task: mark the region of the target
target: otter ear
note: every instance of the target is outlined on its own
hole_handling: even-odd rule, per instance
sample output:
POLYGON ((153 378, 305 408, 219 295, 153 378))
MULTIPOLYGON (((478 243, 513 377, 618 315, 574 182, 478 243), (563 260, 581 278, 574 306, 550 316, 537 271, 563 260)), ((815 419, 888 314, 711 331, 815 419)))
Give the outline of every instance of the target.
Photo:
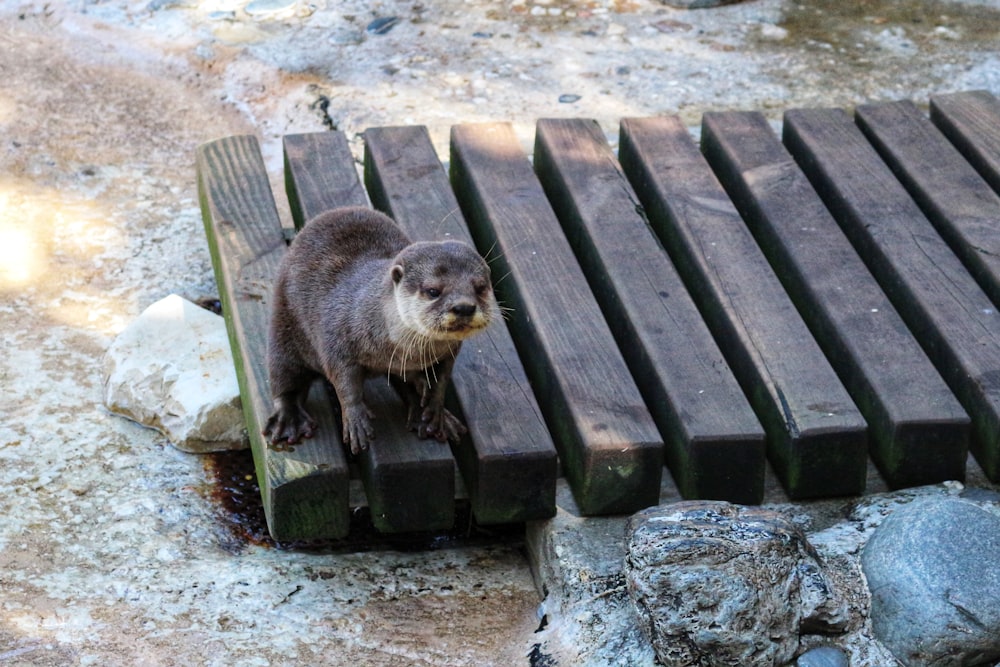
POLYGON ((394 283, 398 285, 403 278, 404 270, 402 264, 397 264, 392 266, 391 271, 391 277, 394 283))

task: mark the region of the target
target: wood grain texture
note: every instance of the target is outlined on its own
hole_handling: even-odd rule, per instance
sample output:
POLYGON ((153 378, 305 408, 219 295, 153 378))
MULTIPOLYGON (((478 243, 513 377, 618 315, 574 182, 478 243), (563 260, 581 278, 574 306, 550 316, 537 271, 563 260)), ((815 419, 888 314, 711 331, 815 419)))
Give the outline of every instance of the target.
POLYGON ((838 109, 792 110, 785 114, 784 141, 852 243, 972 419, 973 429, 971 448, 987 475, 994 480, 1000 478, 1000 313, 963 266, 847 114, 838 109))
POLYGON ((871 427, 870 453, 889 485, 898 488, 965 478, 970 420, 806 178, 760 113, 705 113, 702 128, 702 150, 812 331, 871 427))
POLYGON ((631 512, 658 502, 663 460, 663 443, 568 244, 510 124, 457 125, 451 129, 451 173, 453 186, 481 253, 496 258, 493 265, 502 278, 497 285, 502 300, 514 309, 509 324, 581 511, 587 514, 631 512))
POLYGON ((1000 197, 919 109, 911 101, 859 106, 855 111, 856 123, 939 232, 994 303, 1000 305, 1000 197))
POLYGON ((309 395, 308 411, 321 422, 322 434, 285 451, 268 447, 261 433, 272 408, 265 361, 271 287, 278 264, 287 249, 257 141, 254 137, 240 136, 218 140, 201 146, 197 152, 197 175, 204 222, 238 375, 244 411, 269 531, 276 540, 292 540, 343 537, 348 531, 348 470, 332 415, 315 386, 309 395))
MULTIPOLYGON (((464 342, 454 368, 452 383, 469 435, 452 448, 468 489, 474 515, 480 524, 520 522, 551 517, 555 512, 555 496, 558 461, 554 446, 505 323, 497 322, 481 335, 464 342)), ((365 182, 374 206, 391 216, 415 240, 460 240, 473 243, 445 172, 424 127, 375 127, 365 132, 365 182)))
POLYGON ((683 497, 717 499, 744 504, 759 504, 763 499, 765 460, 764 432, 678 274, 644 218, 640 204, 596 122, 583 120, 542 120, 537 123, 534 163, 536 170, 652 414, 667 444, 666 459, 683 497))
MULTIPOLYGON (((374 413, 375 441, 357 457, 368 500, 373 524, 377 530, 387 533, 450 528, 455 521, 455 462, 447 446, 436 441, 419 439, 406 428, 406 407, 384 377, 374 377, 365 382, 366 402, 374 413)), ((294 219, 298 227, 325 210, 344 206, 368 206, 350 149, 342 132, 324 132, 284 137, 286 173, 285 177, 294 219)), ((337 401, 331 391, 331 401, 337 401)))
POLYGON ((858 494, 864 490, 867 453, 867 426, 734 207, 680 120, 674 117, 626 120, 622 121, 620 159, 661 240, 665 244, 768 433, 768 455, 789 496, 795 498, 858 494))
POLYGON ((990 184, 996 192, 1000 192, 1000 100, 987 91, 983 90, 931 96, 930 101, 931 119, 937 126, 990 184))

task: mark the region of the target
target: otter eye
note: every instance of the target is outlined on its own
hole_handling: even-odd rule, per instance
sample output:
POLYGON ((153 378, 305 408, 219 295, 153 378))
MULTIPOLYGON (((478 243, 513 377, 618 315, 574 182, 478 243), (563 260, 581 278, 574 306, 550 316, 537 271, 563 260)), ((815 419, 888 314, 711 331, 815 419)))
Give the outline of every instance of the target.
POLYGON ((484 297, 488 295, 490 289, 488 285, 480 285, 475 288, 476 294, 480 297, 484 297))
POLYGON ((425 293, 430 299, 435 299, 441 296, 441 291, 436 288, 426 288, 425 293))

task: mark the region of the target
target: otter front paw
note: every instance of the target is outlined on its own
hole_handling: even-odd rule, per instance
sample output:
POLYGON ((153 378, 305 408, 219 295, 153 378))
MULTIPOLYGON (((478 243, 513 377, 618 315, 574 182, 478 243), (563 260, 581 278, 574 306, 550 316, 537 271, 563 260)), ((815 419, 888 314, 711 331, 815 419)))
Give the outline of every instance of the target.
POLYGON ((462 422, 445 408, 428 408, 424 410, 420 422, 414 429, 420 439, 434 438, 441 442, 451 441, 456 442, 468 431, 462 422))
POLYGON ((374 437, 374 429, 372 423, 372 412, 364 405, 348 410, 343 410, 343 441, 350 446, 351 453, 356 455, 362 450, 367 448, 374 437))
POLYGON ((295 403, 281 405, 269 418, 262 433, 270 442, 271 446, 293 445, 304 439, 311 438, 316 431, 317 423, 303 408, 295 403))

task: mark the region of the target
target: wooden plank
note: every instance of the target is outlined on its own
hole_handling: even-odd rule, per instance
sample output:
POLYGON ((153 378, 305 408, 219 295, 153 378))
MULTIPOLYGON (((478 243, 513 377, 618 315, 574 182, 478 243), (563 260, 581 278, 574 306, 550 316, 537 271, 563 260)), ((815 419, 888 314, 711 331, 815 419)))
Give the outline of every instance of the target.
POLYGON ((972 418, 971 450, 991 480, 1000 479, 1000 314, 936 231, 846 113, 838 109, 792 110, 785 114, 784 141, 930 358, 972 418))
POLYGON ((762 113, 708 113, 703 118, 701 148, 800 311, 871 427, 870 454, 889 484, 897 488, 964 478, 968 447, 969 418, 910 332, 789 153, 785 150, 762 113))
POLYGON ((270 449, 261 434, 272 407, 265 361, 271 287, 276 268, 287 248, 257 141, 252 136, 229 137, 203 145, 197 149, 197 172, 202 213, 238 375, 245 418, 250 439, 269 532, 277 541, 344 537, 349 529, 348 496, 348 468, 330 410, 325 405, 318 386, 314 386, 308 398, 308 411, 320 422, 321 434, 289 449, 270 449))
POLYGON ((758 504, 763 500, 765 463, 764 431, 674 267, 643 216, 637 199, 596 121, 576 120, 542 120, 537 123, 534 166, 638 385, 667 444, 666 459, 683 497, 719 499, 742 504, 758 504))
POLYGON ((823 354, 740 217, 680 120, 675 117, 627 119, 622 122, 620 159, 653 225, 672 257, 768 433, 768 455, 790 498, 860 494, 864 490, 867 455, 867 425, 823 354))
MULTIPOLYGON (((448 447, 436 441, 419 439, 406 428, 406 409, 401 399, 382 376, 365 381, 365 401, 373 411, 376 434, 374 443, 357 456, 367 495, 373 523, 377 530, 388 533, 451 528, 455 515, 455 463, 448 447)), ((367 202, 346 138, 339 131, 285 136, 284 143, 287 190, 297 228, 323 211, 342 206, 366 206, 367 202)))
POLYGON ((1000 192, 1000 101, 986 90, 930 96, 931 119, 938 127, 990 184, 996 192, 1000 192))
MULTIPOLYGON (((859 106, 856 110, 856 122, 932 223, 994 303, 1000 305, 1000 197, 911 101, 859 106)), ((1000 114, 995 122, 1000 123, 1000 114)))
POLYGON ((592 295, 583 274, 509 123, 453 126, 451 137, 451 173, 453 186, 480 250, 495 260, 500 298, 513 309, 509 325, 555 442, 578 505, 585 514, 626 513, 658 503, 663 463, 663 442, 592 295))
MULTIPOLYGON (((452 382, 470 434, 452 449, 461 470, 476 520, 481 524, 509 523, 548 518, 554 515, 558 458, 507 327, 498 321, 483 334, 464 343, 455 364, 452 382)), ((365 182, 375 207, 390 215, 412 238, 426 240, 457 239, 473 243, 444 169, 423 126, 374 128, 365 131, 365 182)))

